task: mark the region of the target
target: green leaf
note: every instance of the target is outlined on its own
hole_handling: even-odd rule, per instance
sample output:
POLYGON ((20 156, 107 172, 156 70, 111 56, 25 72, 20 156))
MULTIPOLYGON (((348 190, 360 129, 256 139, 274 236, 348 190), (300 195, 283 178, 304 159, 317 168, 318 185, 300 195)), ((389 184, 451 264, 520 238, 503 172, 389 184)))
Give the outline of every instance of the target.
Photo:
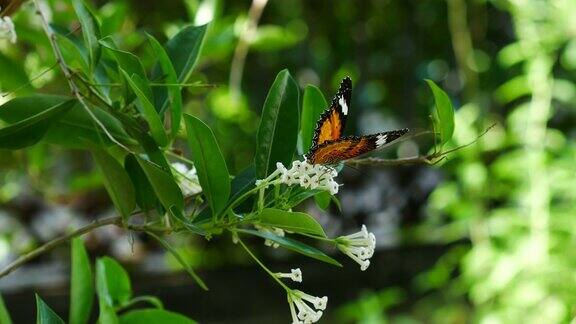
POLYGON ((318 260, 334 265, 341 267, 342 266, 339 262, 328 256, 321 251, 315 248, 298 241, 286 237, 282 237, 266 232, 261 232, 252 230, 242 229, 237 229, 238 232, 249 234, 263 238, 268 239, 286 248, 318 260))
POLYGON ((5 324, 12 324, 12 321, 8 311, 1 295, 0 296, 0 323, 5 324))
POLYGON ((66 324, 36 293, 36 302, 37 317, 36 324, 66 324))
POLYGON ((90 65, 92 69, 95 67, 100 57, 100 47, 98 40, 100 37, 100 31, 98 21, 94 15, 82 0, 73 0, 72 3, 75 11, 79 19, 85 44, 89 54, 90 60, 90 65))
MULTIPOLYGON (((178 82, 184 83, 188 80, 197 61, 202 47, 204 37, 207 29, 207 24, 200 26, 187 26, 182 29, 165 44, 166 51, 170 58, 177 76, 178 82)), ((161 112, 164 112, 168 102, 166 89, 159 88, 155 89, 156 107, 162 107, 161 112)), ((157 79, 160 75, 160 69, 156 69, 153 74, 153 79, 157 79)))
POLYGON ((144 88, 145 82, 136 74, 129 76, 126 71, 121 68, 120 70, 128 83, 138 98, 140 104, 138 107, 149 125, 151 135, 160 146, 167 146, 168 140, 161 119, 149 98, 148 91, 144 88))
POLYGON ((143 211, 147 211, 155 208, 156 204, 158 200, 155 193, 142 168, 139 164, 134 155, 127 155, 124 163, 124 167, 130 178, 134 187, 135 191, 135 195, 136 201, 138 205, 143 211))
MULTIPOLYGON (((228 203, 227 207, 231 204, 242 195, 255 187, 256 178, 254 165, 253 164, 248 167, 235 176, 231 183, 231 196, 228 203)), ((233 209, 237 212, 249 212, 253 205, 253 199, 250 197, 242 203, 233 209)))
POLYGON ((454 121, 454 109, 450 99, 446 93, 431 80, 426 80, 433 93, 435 101, 435 110, 433 115, 436 131, 440 133, 440 145, 443 145, 451 139, 453 135, 455 126, 454 121))
POLYGON ((300 134, 302 141, 302 153, 307 152, 312 145, 313 134, 315 130, 316 124, 324 110, 329 106, 322 92, 316 87, 312 85, 308 85, 304 90, 302 112, 300 123, 300 134))
POLYGON ((71 263, 72 263, 71 270, 70 306, 69 320, 70 324, 80 324, 87 323, 90 317, 95 292, 94 281, 88 255, 83 243, 82 239, 78 237, 72 240, 71 263))
POLYGON ((77 68, 86 73, 90 73, 90 61, 89 54, 85 46, 82 42, 82 40, 77 37, 68 29, 62 26, 51 23, 50 26, 58 38, 57 40, 66 64, 74 68, 77 68))
POLYGON ((180 211, 184 210, 184 199, 181 190, 175 181, 171 173, 167 173, 158 166, 146 160, 136 157, 138 162, 140 165, 158 198, 164 207, 168 210, 174 205, 180 211))
POLYGON ((122 216, 124 221, 127 221, 135 207, 136 203, 135 192, 134 188, 129 176, 120 163, 106 152, 103 150, 93 150, 92 153, 97 164, 102 174, 105 187, 109 194, 116 208, 122 216))
POLYGON ((188 142, 192 153, 192 159, 196 168, 200 184, 212 211, 213 215, 215 215, 222 211, 226 206, 229 198, 231 187, 229 175, 226 163, 212 131, 205 123, 193 116, 185 114, 184 118, 187 131, 188 142))
POLYGON ((146 74, 143 66, 139 58, 135 55, 129 52, 117 49, 110 36, 100 40, 98 42, 112 53, 118 65, 119 69, 123 69, 125 71, 130 75, 136 74, 142 79, 146 80, 146 74))
POLYGON ((123 269, 121 265, 113 259, 108 257, 104 257, 97 260, 96 265, 96 288, 100 303, 100 308, 104 305, 111 307, 121 306, 129 302, 132 297, 131 283, 127 272, 123 269))
MULTIPOLYGON (((102 130, 95 123, 82 107, 78 103, 59 119, 54 121, 54 125, 48 129, 45 135, 45 140, 50 143, 69 147, 86 148, 86 141, 93 143, 100 143, 109 144, 111 143, 102 130)), ((16 123, 46 111, 52 107, 59 105, 71 100, 71 98, 67 97, 47 95, 32 95, 34 96, 20 97, 11 100, 0 107, 0 119, 8 123, 16 123)), ((91 107, 94 114, 98 119, 114 137, 122 142, 134 142, 122 128, 121 124, 111 115, 97 107, 91 107)))
POLYGON ((331 196, 329 192, 325 191, 322 191, 314 196, 314 199, 316 204, 320 209, 325 210, 328 208, 331 200, 331 196))
POLYGON ((201 288, 205 290, 209 290, 204 281, 198 276, 194 270, 184 259, 167 241, 151 232, 146 233, 151 236, 155 239, 168 251, 172 254, 172 255, 189 274, 198 284, 201 288))
POLYGON ((174 324, 195 324, 196 322, 180 314, 164 310, 158 309, 144 309, 138 310, 131 311, 125 314, 120 317, 120 324, 132 324, 151 323, 174 324))
POLYGON ((167 42, 165 46, 167 52, 172 62, 178 78, 179 82, 183 83, 187 81, 198 59, 208 24, 199 26, 189 26, 185 27, 167 42))
MULTIPOLYGON (((70 100, 57 104, 39 113, 27 118, 21 120, 6 127, 0 129, 0 148, 9 149, 19 149, 33 145, 42 139, 50 127, 54 125, 58 119, 62 117, 65 113, 73 107, 76 101, 74 100, 70 100)), ((0 111, 4 110, 5 106, 1 106, 0 111)), ((0 113, 1 118, 2 113, 0 113)))
POLYGON ((259 224, 274 227, 280 228, 287 231, 314 235, 322 237, 327 237, 321 225, 311 216, 305 213, 297 212, 293 212, 270 208, 264 208, 259 215, 259 224))
POLYGON ((176 85, 179 82, 173 65, 167 53, 157 40, 151 35, 147 34, 150 43, 155 54, 157 55, 159 64, 165 76, 166 83, 173 84, 167 87, 171 120, 171 136, 174 137, 177 135, 180 125, 182 117, 182 99, 180 87, 176 85))
POLYGON ((273 171, 277 162, 281 162, 286 166, 290 164, 294 155, 297 143, 299 122, 299 92, 297 84, 287 70, 282 70, 277 76, 266 98, 263 109, 260 123, 257 134, 256 153, 255 160, 256 172, 258 179, 263 179, 273 171))

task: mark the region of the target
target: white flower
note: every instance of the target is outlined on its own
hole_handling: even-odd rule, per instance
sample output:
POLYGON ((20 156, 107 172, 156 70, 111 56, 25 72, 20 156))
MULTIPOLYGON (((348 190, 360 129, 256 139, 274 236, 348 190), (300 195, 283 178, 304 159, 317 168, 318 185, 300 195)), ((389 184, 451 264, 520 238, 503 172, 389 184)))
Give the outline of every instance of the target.
POLYGON ((6 16, 7 17, 0 17, 0 39, 4 38, 9 40, 12 43, 16 43, 17 39, 17 36, 14 25, 10 17, 6 16))
POLYGON ((187 196, 196 194, 202 192, 202 189, 199 183, 197 172, 193 165, 189 170, 186 165, 182 163, 177 162, 170 165, 175 172, 175 177, 184 195, 187 196))
POLYGON ((295 269, 291 269, 291 273, 275 273, 276 277, 281 278, 288 278, 296 282, 302 282, 302 273, 299 267, 295 269))
POLYGON ((364 271, 369 267, 370 263, 369 259, 373 256, 376 243, 374 234, 368 232, 366 226, 362 225, 361 231, 348 235, 339 237, 336 240, 337 246, 343 253, 347 255, 355 261, 361 266, 361 270, 364 271))
MULTIPOLYGON (((276 235, 277 236, 284 237, 285 233, 283 229, 273 227, 257 225, 255 225, 255 227, 259 232, 276 235)), ((266 238, 264 243, 266 246, 270 246, 274 248, 278 248, 279 244, 271 240, 267 239, 266 238)))
POLYGON ((314 323, 318 321, 324 313, 321 311, 326 309, 327 302, 328 298, 326 296, 322 297, 315 297, 298 290, 293 290, 288 292, 288 301, 291 313, 293 324, 298 323, 298 324, 307 323, 314 323), (313 308, 308 303, 312 304, 313 308))
POLYGON ((261 180, 257 180, 257 185, 274 177, 279 176, 280 182, 289 186, 298 185, 306 189, 317 189, 329 191, 333 195, 338 192, 339 186, 333 178, 337 176, 337 172, 333 168, 319 164, 310 164, 305 160, 303 161, 294 161, 290 169, 287 169, 283 164, 279 162, 276 164, 277 168, 267 179, 261 180))

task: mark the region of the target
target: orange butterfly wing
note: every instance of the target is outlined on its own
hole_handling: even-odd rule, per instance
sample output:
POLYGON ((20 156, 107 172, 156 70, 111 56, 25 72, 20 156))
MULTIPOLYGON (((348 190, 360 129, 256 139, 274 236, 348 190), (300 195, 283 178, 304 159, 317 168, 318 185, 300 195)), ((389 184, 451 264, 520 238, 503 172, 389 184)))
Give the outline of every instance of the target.
POLYGON ((313 147, 306 157, 310 164, 334 164, 349 159, 353 158, 376 149, 397 139, 407 133, 409 129, 401 129, 392 131, 357 137, 358 136, 350 136, 325 142, 319 145, 313 147))
POLYGON ((317 123, 312 143, 313 147, 332 140, 337 140, 342 136, 350 103, 352 88, 352 83, 350 77, 345 77, 341 83, 338 92, 334 97, 330 106, 321 116, 317 123))

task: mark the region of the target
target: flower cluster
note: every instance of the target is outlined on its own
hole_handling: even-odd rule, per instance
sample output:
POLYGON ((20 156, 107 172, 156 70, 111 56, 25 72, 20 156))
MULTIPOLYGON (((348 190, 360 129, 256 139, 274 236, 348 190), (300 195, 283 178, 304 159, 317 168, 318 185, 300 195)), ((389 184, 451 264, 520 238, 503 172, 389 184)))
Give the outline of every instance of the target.
POLYGON ((10 17, 6 16, 7 17, 0 17, 0 39, 5 38, 5 39, 9 39, 11 43, 16 43, 17 39, 17 37, 14 25, 10 17))
POLYGON ((361 231, 345 236, 339 237, 335 240, 339 249, 355 261, 361 266, 361 270, 364 271, 369 267, 370 263, 369 259, 373 256, 376 244, 375 235, 368 232, 366 226, 362 225, 361 231))
POLYGON ((328 299, 326 296, 322 297, 315 297, 298 290, 292 290, 288 292, 288 301, 292 317, 293 324, 314 323, 318 321, 324 313, 321 311, 326 309, 328 299), (314 308, 307 304, 310 303, 314 308))
POLYGON ((299 267, 295 269, 291 269, 291 272, 289 273, 277 273, 275 274, 277 278, 288 278, 296 282, 302 282, 302 273, 299 267))
POLYGON ((175 172, 175 177, 184 195, 187 196, 196 194, 202 192, 197 173, 196 168, 193 166, 189 169, 185 164, 176 162, 171 164, 171 166, 175 172))
POLYGON ((290 169, 288 169, 280 162, 276 163, 277 169, 273 174, 278 175, 281 183, 291 186, 294 185, 298 185, 306 189, 317 189, 329 191, 333 195, 338 192, 339 186, 334 179, 337 175, 336 169, 319 164, 310 164, 306 160, 302 161, 294 161, 290 169))
MULTIPOLYGON (((271 234, 282 237, 286 236, 285 235, 285 231, 279 228, 266 226, 256 225, 255 226, 255 227, 259 232, 271 234)), ((271 240, 267 239, 266 238, 264 243, 266 246, 270 246, 274 248, 278 248, 279 244, 271 240)))

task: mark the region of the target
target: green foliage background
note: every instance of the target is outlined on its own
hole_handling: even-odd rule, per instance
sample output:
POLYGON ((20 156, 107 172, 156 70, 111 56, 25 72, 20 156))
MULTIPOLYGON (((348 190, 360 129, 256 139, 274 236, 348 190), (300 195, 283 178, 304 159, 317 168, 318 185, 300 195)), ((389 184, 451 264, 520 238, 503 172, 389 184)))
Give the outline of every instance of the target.
MULTIPOLYGON (((443 181, 434 189, 417 221, 405 225, 402 245, 440 244, 449 247, 434 267, 413 279, 414 298, 398 288, 368 293, 358 301, 341 309, 342 318, 363 323, 381 323, 386 321, 532 323, 567 323, 575 316, 576 284, 574 276, 576 213, 574 180, 576 149, 574 142, 576 43, 576 2, 569 0, 417 1, 269 1, 250 43, 240 86, 230 81, 234 69, 233 58, 240 32, 248 15, 249 3, 217 0, 146 2, 116 0, 94 4, 94 14, 100 19, 100 48, 90 31, 67 33, 79 29, 74 8, 67 2, 49 1, 54 23, 68 63, 78 70, 94 69, 92 58, 104 55, 125 63, 127 84, 141 104, 144 117, 157 102, 146 102, 150 91, 160 101, 175 97, 170 88, 143 89, 138 76, 163 56, 147 35, 153 35, 162 44, 189 23, 200 26, 210 21, 202 49, 192 46, 181 52, 201 51, 190 78, 176 73, 186 66, 174 66, 174 74, 166 73, 164 65, 157 66, 174 80, 189 82, 182 96, 182 111, 198 117, 212 128, 231 174, 237 174, 249 164, 255 154, 258 124, 267 93, 279 70, 288 68, 299 85, 316 84, 327 96, 345 74, 355 80, 354 100, 348 133, 368 133, 372 129, 363 129, 360 116, 375 113, 385 122, 377 129, 389 129, 399 126, 428 128, 431 96, 424 79, 431 79, 446 89, 457 108, 454 137, 443 145, 447 150, 473 141, 491 125, 496 125, 473 145, 451 154, 441 167, 443 181), (116 47, 137 54, 143 65, 135 64, 130 55, 116 49, 104 38, 111 35, 116 47), (76 37, 92 45, 84 52, 75 45, 76 37)), ((41 143, 24 151, 0 150, 0 205, 31 191, 48 201, 67 201, 103 185, 125 193, 127 182, 117 177, 102 178, 97 169, 70 162, 64 176, 58 176, 58 165, 84 157, 84 153, 50 145, 57 142, 76 149, 86 143, 77 141, 78 137, 107 142, 105 134, 84 134, 81 126, 89 122, 85 116, 74 116, 75 124, 58 125, 58 132, 33 122, 21 126, 22 141, 11 145, 28 145, 47 135, 41 143)), ((25 5, 14 17, 20 42, 0 45, 0 91, 18 97, 37 92, 68 94, 68 85, 54 66, 55 59, 31 9, 25 5)), ((173 186, 163 183, 160 169, 134 157, 133 171, 158 175, 158 183, 147 184, 151 190, 173 186)), ((119 140, 129 136, 101 111, 94 111, 119 140)), ((152 136, 161 145, 177 132, 176 128, 166 134, 150 122, 152 136)), ((183 203, 177 193, 158 198, 166 209, 183 203)), ((56 97, 41 97, 47 104, 34 106, 40 111, 63 101, 56 97)), ((7 107, 0 111, 0 127, 11 123, 10 115, 7 107)), ((115 161, 115 157, 94 150, 96 160, 115 161)), ((71 108, 65 102, 48 113, 56 115, 71 108)), ((214 214, 226 203, 208 199, 214 214)), ((128 214, 136 202, 121 200, 115 205, 124 205, 128 214)), ((120 165, 98 163, 109 168, 104 174, 112 175, 120 165)), ((113 95, 118 88, 110 85, 102 91, 113 95)), ((183 136, 175 139, 186 147, 183 136)), ((423 151, 431 143, 420 143, 423 151)), ((188 124, 199 122, 183 117, 188 124)), ((92 80, 105 85, 105 79, 92 80)))

